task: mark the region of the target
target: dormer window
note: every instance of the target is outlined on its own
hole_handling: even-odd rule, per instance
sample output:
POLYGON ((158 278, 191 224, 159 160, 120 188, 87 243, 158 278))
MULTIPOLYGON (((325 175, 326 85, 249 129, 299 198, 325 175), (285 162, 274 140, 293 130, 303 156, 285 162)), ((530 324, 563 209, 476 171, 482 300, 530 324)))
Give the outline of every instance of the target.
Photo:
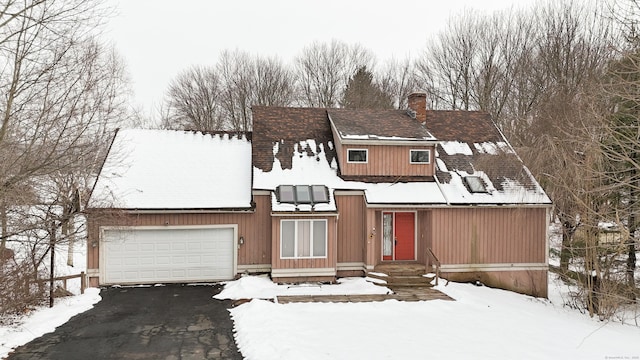
POLYGON ((410 150, 410 163, 413 164, 429 164, 430 162, 430 150, 410 150))
POLYGON ((321 185, 281 185, 276 188, 276 195, 278 202, 282 203, 301 204, 329 203, 328 187, 321 185))
POLYGON ((464 176, 464 181, 467 187, 471 193, 488 193, 488 192, 485 185, 483 181, 480 177, 476 176, 464 176))
POLYGON ((368 161, 368 150, 366 149, 348 149, 347 152, 347 162, 350 163, 367 163, 368 161))

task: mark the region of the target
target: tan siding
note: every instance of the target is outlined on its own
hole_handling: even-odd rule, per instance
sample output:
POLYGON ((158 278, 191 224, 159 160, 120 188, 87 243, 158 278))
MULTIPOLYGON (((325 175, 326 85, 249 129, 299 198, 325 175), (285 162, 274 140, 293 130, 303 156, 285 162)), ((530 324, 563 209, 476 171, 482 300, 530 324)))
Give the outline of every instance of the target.
POLYGON ((529 270, 527 271, 493 271, 471 272, 454 272, 452 273, 442 272, 441 276, 451 281, 463 282, 478 281, 489 286, 513 291, 533 296, 546 298, 548 295, 548 276, 546 270, 529 270))
POLYGON ((434 209, 432 221, 432 242, 434 251, 443 264, 488 264, 511 263, 543 263, 546 258, 546 231, 546 210, 542 208, 528 208, 524 209, 512 208, 497 209, 493 208, 462 208, 458 209, 434 209))
POLYGON ((417 236, 418 240, 417 245, 417 261, 422 263, 426 261, 426 251, 428 247, 431 247, 431 210, 422 210, 417 212, 417 236))
POLYGON ((244 237, 245 243, 238 248, 238 265, 270 264, 271 240, 269 236, 271 232, 270 207, 270 195, 254 196, 256 211, 252 213, 193 213, 171 214, 127 214, 123 213, 107 215, 94 213, 91 218, 98 219, 89 221, 87 265, 89 269, 95 269, 99 267, 99 248, 98 244, 101 226, 163 226, 167 225, 176 226, 216 225, 229 224, 238 224, 238 237, 244 237))
POLYGON ((434 172, 434 167, 435 151, 433 146, 401 146, 371 145, 367 146, 361 145, 344 145, 337 148, 340 164, 341 173, 345 175, 391 176, 433 176, 434 172), (431 162, 428 164, 410 164, 409 154, 411 149, 426 149, 431 150, 431 162), (347 149, 368 149, 368 163, 347 163, 347 149))
POLYGON ((364 255, 366 243, 365 226, 364 211, 365 207, 362 195, 340 195, 336 197, 336 202, 340 215, 338 222, 337 249, 337 263, 350 262, 364 262, 364 255))
POLYGON ((272 217, 272 246, 273 250, 272 255, 272 269, 297 269, 320 268, 336 268, 336 250, 337 245, 336 236, 337 234, 336 217, 332 216, 320 216, 311 218, 307 217, 302 218, 293 216, 294 217, 272 217), (327 258, 302 259, 280 259, 280 220, 284 219, 323 219, 327 220, 327 258))

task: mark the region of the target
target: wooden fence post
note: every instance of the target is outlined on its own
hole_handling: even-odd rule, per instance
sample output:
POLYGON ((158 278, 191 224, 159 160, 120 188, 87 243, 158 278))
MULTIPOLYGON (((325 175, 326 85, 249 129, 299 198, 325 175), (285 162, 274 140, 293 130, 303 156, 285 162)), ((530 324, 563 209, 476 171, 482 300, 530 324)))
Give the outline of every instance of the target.
POLYGON ((85 294, 84 293, 86 286, 86 279, 85 272, 83 271, 79 274, 81 274, 81 278, 80 276, 81 282, 81 294, 85 294))

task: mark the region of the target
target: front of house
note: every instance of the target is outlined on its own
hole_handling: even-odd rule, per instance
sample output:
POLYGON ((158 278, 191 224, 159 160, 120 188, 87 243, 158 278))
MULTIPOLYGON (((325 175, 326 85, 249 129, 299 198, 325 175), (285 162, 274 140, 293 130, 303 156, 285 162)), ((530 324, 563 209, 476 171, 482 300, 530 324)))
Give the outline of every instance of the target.
POLYGON ((268 272, 276 282, 332 281, 341 276, 363 276, 382 263, 427 263, 438 257, 443 277, 453 280, 480 280, 488 285, 546 297, 547 279, 547 227, 551 202, 485 112, 427 111, 425 94, 412 94, 409 111, 253 107, 254 131, 250 134, 207 134, 181 131, 125 130, 117 133, 89 202, 88 270, 91 285, 106 284, 214 281, 231 279, 241 273, 268 272))

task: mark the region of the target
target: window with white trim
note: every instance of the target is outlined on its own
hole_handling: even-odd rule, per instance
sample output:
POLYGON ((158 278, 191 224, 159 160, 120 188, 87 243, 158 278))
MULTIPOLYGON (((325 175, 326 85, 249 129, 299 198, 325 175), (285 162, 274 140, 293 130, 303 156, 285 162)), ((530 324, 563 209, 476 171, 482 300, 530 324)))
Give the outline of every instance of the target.
POLYGON ((368 149, 347 149, 347 162, 350 163, 367 163, 368 161, 368 149))
POLYGON ((422 149, 418 150, 410 150, 410 163, 413 164, 429 164, 430 162, 430 150, 425 150, 422 149))
POLYGON ((302 258, 326 258, 327 254, 327 220, 295 219, 281 219, 280 234, 281 259, 289 258, 293 259, 302 258))

